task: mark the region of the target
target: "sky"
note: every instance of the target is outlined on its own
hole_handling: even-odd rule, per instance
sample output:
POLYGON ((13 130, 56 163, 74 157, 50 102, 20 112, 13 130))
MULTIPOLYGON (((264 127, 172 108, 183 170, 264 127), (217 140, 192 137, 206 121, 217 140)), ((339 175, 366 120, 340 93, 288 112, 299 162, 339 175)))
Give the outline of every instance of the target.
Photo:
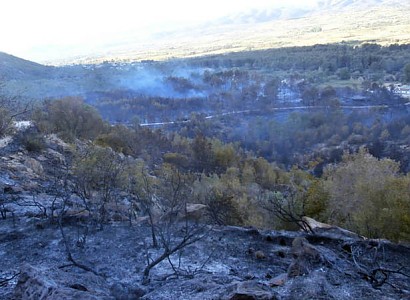
POLYGON ((146 1, 128 0, 14 0, 0 0, 0 51, 31 60, 42 62, 55 59, 60 56, 75 55, 87 49, 91 52, 94 47, 106 44, 117 37, 132 33, 133 37, 143 40, 150 37, 152 33, 188 26, 228 15, 232 15, 250 9, 281 6, 300 6, 313 5, 317 0, 208 0, 204 1, 184 0, 150 0, 146 1))

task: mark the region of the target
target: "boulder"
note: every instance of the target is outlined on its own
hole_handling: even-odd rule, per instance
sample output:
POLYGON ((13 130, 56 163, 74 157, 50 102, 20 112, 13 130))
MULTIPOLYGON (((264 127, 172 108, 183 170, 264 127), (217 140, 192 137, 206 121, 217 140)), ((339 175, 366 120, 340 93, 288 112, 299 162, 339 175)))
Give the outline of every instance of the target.
POLYGON ((293 261, 289 267, 287 274, 289 278, 295 277, 307 274, 316 269, 321 267, 323 260, 318 250, 308 242, 304 237, 298 237, 293 240, 291 251, 293 257, 293 261))
POLYGON ((195 203, 187 203, 186 212, 186 217, 188 220, 199 221, 203 221, 207 214, 207 205, 195 203))
POLYGON ((303 223, 301 225, 308 228, 304 228, 308 230, 312 230, 317 234, 323 234, 331 236, 334 238, 342 238, 363 239, 363 237, 355 233, 340 227, 320 222, 312 218, 304 216, 302 219, 303 223))
POLYGON ((45 269, 38 267, 34 267, 30 265, 24 265, 21 269, 20 275, 16 286, 14 290, 14 299, 30 300, 34 299, 39 300, 51 300, 64 299, 68 300, 72 299, 95 300, 114 300, 115 298, 111 296, 104 280, 93 274, 89 273, 70 274, 57 269, 45 269))

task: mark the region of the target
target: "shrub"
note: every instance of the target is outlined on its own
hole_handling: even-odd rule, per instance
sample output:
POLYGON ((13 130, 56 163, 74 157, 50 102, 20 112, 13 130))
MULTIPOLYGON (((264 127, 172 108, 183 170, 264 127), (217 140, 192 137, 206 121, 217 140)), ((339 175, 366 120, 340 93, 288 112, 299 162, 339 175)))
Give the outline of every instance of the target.
POLYGON ((0 108, 0 137, 1 137, 5 135, 9 132, 12 127, 12 120, 11 118, 8 110, 4 108, 0 108))
POLYGON ((90 106, 85 104, 83 100, 79 98, 73 98, 69 97, 64 99, 48 101, 44 105, 44 109, 35 111, 33 118, 40 130, 47 133, 57 133, 62 138, 67 141, 71 141, 77 138, 82 139, 93 139, 106 130, 104 121, 96 110, 90 106))
POLYGON ((46 147, 45 141, 43 136, 41 134, 37 133, 26 133, 21 137, 21 142, 27 151, 32 152, 39 152, 43 151, 46 147))
POLYGON ((409 216, 410 206, 410 176, 399 175, 399 163, 389 159, 379 160, 368 153, 366 149, 362 149, 356 154, 345 154, 342 161, 339 165, 327 168, 325 172, 324 190, 329 196, 327 211, 330 222, 354 231, 371 238, 386 238, 394 240, 410 240, 410 220, 409 216))

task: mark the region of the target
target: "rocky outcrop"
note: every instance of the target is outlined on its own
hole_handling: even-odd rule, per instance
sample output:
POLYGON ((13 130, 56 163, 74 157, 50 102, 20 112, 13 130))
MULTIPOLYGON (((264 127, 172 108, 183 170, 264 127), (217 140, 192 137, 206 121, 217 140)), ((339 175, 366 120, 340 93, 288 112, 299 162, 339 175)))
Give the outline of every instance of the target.
POLYGON ((337 236, 341 238, 351 238, 355 239, 359 238, 363 238, 363 237, 353 232, 340 227, 317 221, 315 219, 305 216, 303 217, 302 218, 302 222, 301 226, 307 231, 311 231, 312 230, 316 233, 322 233, 327 234, 333 237, 337 236))
POLYGON ((106 283, 103 279, 90 273, 69 274, 57 269, 45 269, 28 265, 24 265, 22 269, 13 295, 14 299, 29 300, 35 299, 40 300, 56 300, 65 299, 102 300, 114 300, 115 298, 111 296, 106 283))

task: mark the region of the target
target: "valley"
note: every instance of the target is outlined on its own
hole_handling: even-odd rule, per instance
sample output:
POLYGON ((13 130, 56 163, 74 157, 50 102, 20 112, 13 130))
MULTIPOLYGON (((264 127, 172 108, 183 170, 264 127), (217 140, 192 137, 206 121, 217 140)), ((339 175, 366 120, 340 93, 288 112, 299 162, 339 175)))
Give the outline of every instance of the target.
MULTIPOLYGON (((32 29, 10 18, 4 37, 4 49, 15 48, 25 59, 0 51, 0 299, 95 299, 109 300, 152 299, 409 299, 410 293, 410 3, 397 0, 256 1, 252 5, 238 0, 234 8, 221 1, 213 11, 216 2, 198 3, 192 11, 186 1, 182 15, 178 8, 182 1, 144 4, 123 0, 110 6, 102 2, 97 8, 85 2, 78 7, 72 2, 47 5, 52 12, 32 22, 32 29)), ((31 20, 31 10, 18 10, 19 19, 31 20)), ((36 5, 27 3, 41 17, 36 5)))

